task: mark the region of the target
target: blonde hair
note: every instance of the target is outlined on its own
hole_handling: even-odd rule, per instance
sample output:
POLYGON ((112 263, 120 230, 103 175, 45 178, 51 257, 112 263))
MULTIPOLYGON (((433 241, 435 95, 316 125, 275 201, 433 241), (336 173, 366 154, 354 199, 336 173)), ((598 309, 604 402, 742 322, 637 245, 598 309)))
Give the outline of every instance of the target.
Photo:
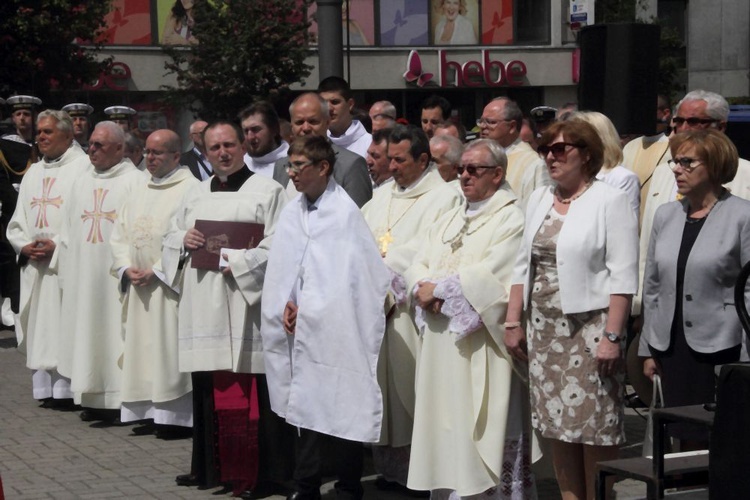
POLYGON ((602 170, 610 170, 622 163, 623 159, 623 155, 619 135, 614 125, 608 117, 601 113, 593 111, 579 111, 573 113, 569 120, 579 120, 587 123, 593 126, 601 139, 604 146, 602 170))
MULTIPOLYGON (((467 9, 466 0, 459 0, 459 14, 462 15, 466 15, 467 11, 467 9)), ((438 10, 441 11, 445 3, 445 0, 441 0, 438 10)))

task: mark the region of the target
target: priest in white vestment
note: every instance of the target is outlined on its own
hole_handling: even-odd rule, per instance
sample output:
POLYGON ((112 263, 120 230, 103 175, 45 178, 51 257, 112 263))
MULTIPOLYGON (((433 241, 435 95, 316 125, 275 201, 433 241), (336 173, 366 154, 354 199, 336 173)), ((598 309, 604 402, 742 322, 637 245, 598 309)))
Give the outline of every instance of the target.
POLYGON ((289 144, 281 138, 279 118, 273 106, 265 101, 258 101, 245 108, 240 114, 241 125, 244 136, 246 151, 244 157, 245 165, 253 172, 273 179, 274 166, 277 161, 286 157, 289 144))
POLYGON ((385 327, 384 303, 390 280, 374 240, 357 206, 332 177, 336 156, 330 144, 323 136, 299 137, 291 144, 289 174, 300 194, 289 203, 280 216, 269 260, 263 294, 262 336, 271 403, 275 412, 300 429, 296 447, 295 492, 291 498, 308 499, 320 498, 323 442, 329 443, 338 480, 336 488, 338 498, 361 499, 363 491, 360 482, 363 460, 361 442, 378 442, 383 415, 382 399, 376 376, 376 366, 385 327))
POLYGON ((59 370, 61 374, 70 377, 75 402, 85 407, 81 417, 84 421, 96 420, 113 421, 119 418, 122 373, 119 363, 123 350, 121 313, 122 309, 116 278, 110 274, 112 257, 109 245, 110 237, 121 206, 138 184, 144 181, 144 174, 124 157, 124 132, 116 123, 106 121, 98 123, 90 139, 89 158, 93 167, 73 183, 71 201, 65 209, 61 242, 58 248, 63 291, 62 308, 63 312, 59 370))
POLYGON ((158 437, 183 437, 186 433, 170 426, 182 428, 192 427, 192 403, 190 375, 179 371, 178 364, 177 317, 178 290, 172 288, 163 281, 164 276, 158 268, 161 260, 162 241, 170 220, 181 204, 186 192, 199 183, 187 167, 179 165, 181 146, 179 136, 171 130, 164 129, 152 132, 147 139, 144 155, 150 177, 137 186, 122 206, 110 240, 114 260, 111 271, 120 281, 120 288, 123 295, 124 352, 121 364, 123 372, 121 422, 152 420, 157 429, 150 425, 134 428, 135 435, 155 431, 158 437))
POLYGON ((482 116, 477 122, 480 128, 480 134, 481 138, 493 139, 504 148, 508 162, 505 178, 518 199, 516 204, 524 211, 528 198, 536 188, 547 185, 551 183, 546 165, 543 159, 533 150, 529 144, 521 140, 520 133, 523 119, 523 115, 517 103, 505 97, 499 97, 494 99, 484 108, 482 116))
POLYGON ((32 371, 33 398, 43 400, 44 407, 70 406, 73 397, 69 379, 58 372, 58 343, 60 335, 61 309, 61 294, 57 267, 50 265, 54 250, 60 242, 60 232, 64 208, 70 203, 72 185, 90 166, 89 158, 74 141, 72 120, 65 111, 45 110, 37 116, 37 142, 42 158, 27 171, 21 183, 18 202, 7 229, 7 237, 17 254, 21 270, 20 306, 16 331, 19 337, 19 349, 27 355, 27 365, 32 371))
POLYGON ((327 101, 330 114, 330 120, 327 133, 330 140, 335 145, 348 150, 364 158, 367 158, 367 151, 373 138, 360 121, 353 118, 352 113, 355 104, 350 87, 347 81, 337 76, 329 76, 321 81, 318 87, 318 94, 327 101))
POLYGON ((273 180, 251 172, 244 164, 245 147, 241 130, 230 122, 215 122, 204 130, 204 144, 215 176, 190 189, 171 222, 163 241, 162 267, 167 285, 181 287, 178 315, 179 371, 192 374, 194 418, 193 459, 190 473, 176 477, 177 484, 210 487, 227 483, 236 496, 256 487, 258 481, 277 481, 285 479, 266 469, 274 453, 284 453, 281 431, 272 429, 259 432, 258 427, 271 426, 273 418, 267 400, 260 326, 260 303, 269 247, 277 219, 287 200, 282 186, 273 180), (221 248, 219 253, 228 265, 219 269, 199 269, 191 267, 192 253, 207 245, 206 237, 195 228, 196 220, 257 223, 264 226, 263 238, 254 249, 221 248))
POLYGON ((387 150, 393 182, 375 191, 373 199, 362 208, 363 214, 375 238, 392 277, 393 285, 391 294, 393 309, 389 314, 378 366, 378 378, 384 399, 384 417, 380 441, 373 449, 376 470, 384 477, 376 484, 384 488, 390 486, 384 481, 406 485, 414 412, 414 381, 419 345, 417 333, 410 312, 410 301, 407 296, 402 274, 412 263, 420 242, 432 224, 444 213, 460 204, 463 196, 442 178, 434 165, 430 165, 430 149, 426 134, 419 127, 396 125, 389 136, 387 150))
POLYGON ((531 437, 527 387, 503 345, 503 328, 509 295, 514 258, 522 237, 524 218, 504 177, 507 160, 503 150, 493 141, 481 139, 468 144, 461 160, 461 184, 467 203, 443 215, 430 229, 413 264, 405 273, 407 284, 413 293, 417 306, 415 316, 422 342, 416 379, 416 403, 408 486, 413 489, 432 490, 432 498, 503 498, 523 499, 535 497, 533 477, 530 470, 531 437))

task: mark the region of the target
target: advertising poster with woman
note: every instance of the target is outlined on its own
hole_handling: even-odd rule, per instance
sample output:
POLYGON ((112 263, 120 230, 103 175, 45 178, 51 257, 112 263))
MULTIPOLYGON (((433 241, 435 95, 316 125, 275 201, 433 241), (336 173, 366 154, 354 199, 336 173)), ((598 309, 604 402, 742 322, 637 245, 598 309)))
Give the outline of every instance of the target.
POLYGON ((198 0, 157 0, 157 24, 159 28, 159 43, 163 45, 188 45, 197 43, 197 40, 193 34, 192 29, 194 25, 193 10, 194 5, 198 0))
POLYGON ((435 45, 477 45, 478 21, 478 0, 431 0, 433 41, 435 45))

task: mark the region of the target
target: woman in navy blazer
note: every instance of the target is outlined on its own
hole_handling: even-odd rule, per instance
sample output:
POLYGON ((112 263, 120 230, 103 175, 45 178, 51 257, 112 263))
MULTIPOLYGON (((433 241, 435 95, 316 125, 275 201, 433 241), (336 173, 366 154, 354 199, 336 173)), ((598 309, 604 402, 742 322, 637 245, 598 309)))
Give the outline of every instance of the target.
MULTIPOLYGON (((661 375, 666 406, 679 406, 715 402, 715 366, 739 360, 741 354, 743 333, 734 305, 734 284, 743 266, 750 258, 750 202, 731 195, 722 185, 732 180, 737 172, 738 154, 734 145, 724 134, 712 129, 681 132, 670 139, 672 158, 669 163, 675 175, 678 193, 683 199, 662 205, 655 214, 644 277, 643 304, 644 323, 638 354, 644 358, 644 373, 651 379, 656 372, 661 375)), ((697 426, 670 426, 670 433, 683 441, 682 449, 695 449, 705 446, 708 436, 705 430, 697 426)))
POLYGON ((537 189, 529 198, 523 240, 516 262, 505 325, 505 345, 509 353, 519 361, 528 361, 532 424, 552 445, 552 460, 563 498, 594 498, 595 463, 617 457, 619 445, 624 441, 624 415, 622 398, 624 389, 623 332, 631 297, 637 290, 637 219, 625 192, 595 179, 603 162, 604 146, 595 128, 581 120, 554 123, 545 133, 538 149, 545 159, 555 186, 537 189))

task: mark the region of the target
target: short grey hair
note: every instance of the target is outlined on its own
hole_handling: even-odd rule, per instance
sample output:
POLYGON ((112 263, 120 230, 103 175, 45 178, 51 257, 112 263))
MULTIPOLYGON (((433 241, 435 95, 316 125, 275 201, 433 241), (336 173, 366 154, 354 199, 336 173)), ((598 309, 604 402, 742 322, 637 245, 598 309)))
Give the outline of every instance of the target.
POLYGON ((518 129, 522 126, 523 116, 523 112, 515 101, 507 97, 502 96, 493 99, 492 101, 501 101, 505 102, 504 110, 504 114, 503 119, 516 122, 518 129))
POLYGON ((490 161, 493 166, 499 166, 507 170, 508 161, 505 149, 498 143, 494 140, 490 139, 476 139, 466 144, 464 148, 464 153, 478 148, 482 148, 490 154, 490 161))
POLYGON ((128 151, 133 151, 136 149, 144 149, 144 141, 130 132, 125 133, 124 141, 125 149, 128 151))
POLYGON ((124 144, 125 140, 125 133, 120 126, 116 123, 108 120, 100 122, 95 126, 94 130, 101 129, 99 128, 106 130, 109 134, 111 139, 116 143, 124 144))
POLYGON ((46 118, 51 118, 57 121, 56 128, 68 134, 73 134, 73 125, 72 120, 68 113, 62 110, 46 109, 37 115, 36 123, 38 128, 40 120, 46 118))
POLYGON ((378 105, 382 106, 381 114, 386 115, 394 120, 396 119, 397 115, 397 111, 395 106, 389 101, 384 100, 382 101, 378 101, 374 103, 371 107, 378 105))
POLYGON ((678 104, 676 108, 679 109, 683 103, 700 100, 705 101, 707 105, 706 108, 706 114, 712 118, 723 122, 727 122, 729 115, 729 107, 728 103, 724 97, 716 93, 699 89, 690 92, 684 96, 682 100, 678 104))
POLYGON ((327 101, 318 94, 314 92, 307 92, 300 95, 293 100, 289 107, 289 114, 291 119, 293 112, 292 111, 297 102, 301 99, 310 96, 314 96, 318 101, 321 107, 321 112, 327 120, 329 117, 329 109, 327 101))
POLYGON ((448 135, 441 135, 437 136, 433 136, 430 140, 430 145, 431 147, 438 144, 443 143, 447 144, 447 148, 444 157, 453 165, 459 165, 460 163, 461 157, 464 151, 464 146, 459 139, 448 135))

